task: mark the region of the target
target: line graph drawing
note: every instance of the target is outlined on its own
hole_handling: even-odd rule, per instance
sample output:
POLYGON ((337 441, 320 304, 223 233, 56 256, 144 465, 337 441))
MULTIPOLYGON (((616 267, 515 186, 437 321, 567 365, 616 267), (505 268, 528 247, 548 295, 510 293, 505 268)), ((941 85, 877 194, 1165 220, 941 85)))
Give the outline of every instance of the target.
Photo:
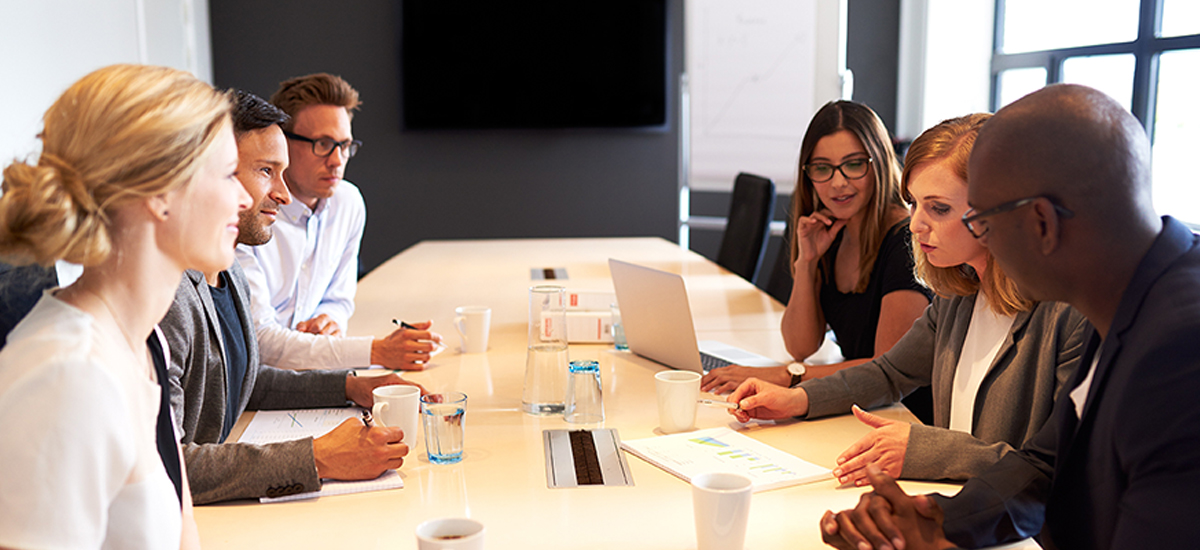
POLYGON ((817 55, 817 0, 687 0, 687 65, 690 113, 689 150, 689 182, 703 186, 714 183, 729 188, 737 172, 746 171, 770 177, 779 184, 794 180, 796 155, 803 132, 816 107, 817 55))

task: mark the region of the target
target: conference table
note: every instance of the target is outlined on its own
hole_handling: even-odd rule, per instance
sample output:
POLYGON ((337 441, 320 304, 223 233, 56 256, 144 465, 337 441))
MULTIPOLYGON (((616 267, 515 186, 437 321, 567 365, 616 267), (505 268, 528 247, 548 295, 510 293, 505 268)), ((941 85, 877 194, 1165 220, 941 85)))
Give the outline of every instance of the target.
MULTIPOLYGON (((400 471, 404 488, 274 504, 240 501, 197 507, 195 514, 204 548, 416 548, 414 529, 427 519, 468 516, 485 524, 487 548, 555 548, 696 549, 691 485, 655 466, 626 453, 634 486, 547 487, 542 430, 578 428, 557 416, 533 416, 520 411, 527 342, 529 286, 555 283, 568 289, 612 292, 607 260, 613 258, 683 275, 699 340, 719 340, 784 362, 790 360, 779 331, 783 307, 752 284, 692 252, 660 238, 607 238, 448 241, 423 241, 390 259, 361 280, 347 334, 383 336, 394 330, 392 320, 430 321, 449 345, 425 370, 402 375, 434 392, 455 390, 468 394, 464 459, 456 465, 430 464, 419 436, 400 471), (488 352, 464 355, 453 323, 455 306, 481 305, 493 308, 488 352), (566 277, 539 281, 534 277, 556 269, 566 277)), ((833 478, 756 493, 752 498, 745 548, 823 548, 817 521, 825 511, 852 508, 866 488, 841 487, 833 478)), ((605 344, 570 344, 570 360, 591 359, 600 364, 606 419, 601 427, 616 429, 622 441, 660 436, 653 376, 665 366, 605 344)), ((723 409, 701 406, 695 422, 698 429, 726 426, 817 465, 833 468, 837 454, 870 430, 849 415, 816 420, 740 424, 723 409)), ((957 484, 901 481, 907 492, 957 492, 957 484)), ((916 421, 901 405, 876 411, 886 418, 916 421)), ((254 413, 240 418, 235 437, 254 413)), ((1029 541, 1013 547, 1038 547, 1029 541)))

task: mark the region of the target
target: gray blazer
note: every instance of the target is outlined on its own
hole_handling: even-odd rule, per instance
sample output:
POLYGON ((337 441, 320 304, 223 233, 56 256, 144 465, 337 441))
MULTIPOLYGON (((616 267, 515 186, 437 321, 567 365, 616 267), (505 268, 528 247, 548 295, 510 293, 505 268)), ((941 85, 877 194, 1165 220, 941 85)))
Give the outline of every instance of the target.
POLYGON ((972 316, 975 295, 945 299, 937 296, 909 331, 889 351, 873 361, 840 371, 833 375, 799 384, 809 393, 809 418, 847 413, 853 403, 867 409, 894 403, 918 387, 931 385, 934 403, 934 426, 912 425, 902 472, 903 478, 963 480, 978 474, 1033 436, 1049 418, 1057 390, 1066 383, 1079 364, 1089 324, 1081 314, 1060 302, 1041 302, 1032 311, 1018 313, 1007 337, 979 388, 975 402, 971 434, 948 429, 954 376, 972 316))
MULTIPOLYGON (((197 504, 233 499, 284 495, 320 489, 313 452, 313 438, 265 445, 220 442, 226 411, 227 387, 223 336, 208 285, 201 273, 190 270, 185 272, 173 303, 160 325, 170 346, 169 382, 176 429, 181 441, 193 500, 197 504)), ((246 410, 345 406, 345 370, 291 371, 260 365, 257 342, 251 316, 249 291, 244 274, 235 261, 229 271, 237 311, 246 336, 248 364, 237 409, 239 415, 246 410)))

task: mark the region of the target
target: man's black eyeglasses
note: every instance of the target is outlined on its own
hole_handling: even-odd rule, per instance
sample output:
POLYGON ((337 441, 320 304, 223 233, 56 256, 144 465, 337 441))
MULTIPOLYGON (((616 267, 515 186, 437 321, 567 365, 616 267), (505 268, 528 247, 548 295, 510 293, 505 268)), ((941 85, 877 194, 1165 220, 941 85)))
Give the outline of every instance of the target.
POLYGON ((363 143, 359 140, 352 140, 338 141, 328 138, 313 139, 290 132, 284 130, 284 135, 289 139, 306 142, 311 144, 314 155, 321 157, 327 157, 336 149, 341 149, 342 153, 348 158, 354 157, 358 149, 363 143))
POLYGON ((1011 211, 1034 202, 1039 199, 1045 199, 1050 202, 1056 211, 1065 218, 1070 218, 1075 215, 1072 211, 1057 204, 1052 198, 1045 196, 1036 196, 1007 202, 979 213, 975 213, 974 208, 963 214, 962 221, 974 238, 979 238, 986 234, 990 229, 984 218, 1011 211))

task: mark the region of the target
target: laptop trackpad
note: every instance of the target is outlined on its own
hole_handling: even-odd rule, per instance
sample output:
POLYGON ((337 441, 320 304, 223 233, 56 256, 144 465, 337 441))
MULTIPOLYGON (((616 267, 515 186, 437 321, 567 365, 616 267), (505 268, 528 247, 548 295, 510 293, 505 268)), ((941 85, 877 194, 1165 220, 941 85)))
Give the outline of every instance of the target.
POLYGON ((760 367, 770 367, 783 365, 779 362, 774 360, 718 341, 708 340, 702 340, 697 343, 700 351, 728 361, 737 365, 760 367))

